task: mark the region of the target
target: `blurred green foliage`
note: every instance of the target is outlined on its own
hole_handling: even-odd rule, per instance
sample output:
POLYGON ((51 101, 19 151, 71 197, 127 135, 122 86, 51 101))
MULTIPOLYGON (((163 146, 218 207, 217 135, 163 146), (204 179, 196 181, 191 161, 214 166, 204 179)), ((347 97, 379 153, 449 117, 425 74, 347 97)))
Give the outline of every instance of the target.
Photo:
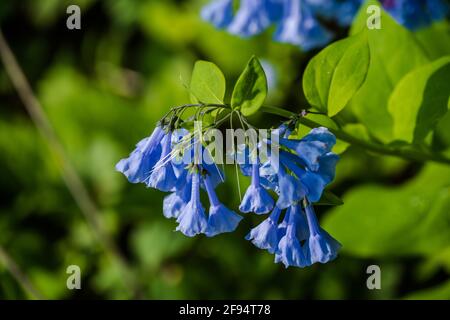
MULTIPOLYGON (((301 77, 308 62, 315 53, 302 53, 297 48, 270 42, 270 32, 246 41, 227 34, 201 21, 198 12, 204 1, 115 0, 39 1, 26 0, 0 2, 0 22, 7 39, 30 80, 68 154, 100 209, 106 227, 129 262, 143 298, 153 299, 202 298, 293 299, 302 298, 339 299, 354 298, 383 299, 398 298, 449 299, 450 249, 449 168, 441 165, 412 163, 392 157, 383 157, 340 143, 341 160, 331 190, 344 198, 345 205, 335 208, 319 207, 319 215, 324 218, 324 227, 345 245, 337 261, 304 269, 286 269, 273 263, 273 256, 242 240, 250 228, 260 217, 247 216, 236 232, 209 239, 201 236, 191 239, 173 231, 176 225, 162 216, 162 193, 137 185, 129 184, 122 175, 114 171, 115 162, 128 154, 136 142, 150 133, 156 122, 170 107, 189 102, 189 94, 184 87, 196 60, 203 59, 215 62, 224 71, 230 88, 252 54, 273 65, 276 75, 276 85, 269 89, 267 104, 300 108, 306 104, 301 88, 301 77), (66 6, 77 3, 82 9, 82 29, 70 31, 65 26, 66 6), (366 289, 366 267, 372 264, 380 265, 382 272, 382 291, 366 289)), ((49 299, 90 298, 120 299, 134 296, 124 285, 122 271, 99 244, 61 179, 59 165, 28 117, 2 66, 0 73, 0 242, 38 289, 49 299), (82 269, 82 291, 66 289, 66 267, 75 264, 82 269)), ((381 110, 378 102, 387 98, 382 88, 376 92, 363 91, 352 102, 358 112, 357 98, 375 111, 360 114, 361 120, 380 124, 373 134, 384 141, 392 135, 382 123, 387 110, 381 110)), ((29 298, 4 266, 0 264, 0 299, 29 298)), ((398 39, 389 39, 396 45, 389 57, 404 64, 420 62, 426 58, 413 58, 404 34, 399 30, 398 39)), ((239 202, 234 173, 230 167, 226 184, 220 186, 219 193, 227 204, 235 208, 239 202)), ((438 124, 440 150, 448 150, 450 144, 449 131, 449 114, 438 124)), ((432 40, 424 29, 417 36, 438 57, 437 50, 446 50, 438 39, 432 40)), ((362 137, 367 136, 366 128, 351 123, 345 129, 362 137)), ((381 82, 384 70, 370 70, 369 81, 381 82)), ((263 126, 278 120, 255 117, 254 121, 263 126)), ((445 33, 443 25, 431 26, 445 33)), ((241 178, 243 187, 249 182, 241 178)))

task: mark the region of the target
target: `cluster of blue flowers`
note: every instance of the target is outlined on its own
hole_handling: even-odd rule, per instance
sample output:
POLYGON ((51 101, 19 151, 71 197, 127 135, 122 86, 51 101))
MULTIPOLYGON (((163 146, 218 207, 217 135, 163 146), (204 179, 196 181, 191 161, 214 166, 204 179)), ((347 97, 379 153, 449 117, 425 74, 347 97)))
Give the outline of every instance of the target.
POLYGON ((416 30, 429 25, 433 22, 445 19, 449 11, 449 4, 444 0, 381 0, 382 3, 386 11, 387 11, 395 18, 397 22, 412 30, 416 30))
POLYGON ((200 164, 194 164, 196 148, 203 148, 186 129, 178 129, 173 131, 158 125, 151 135, 137 143, 136 148, 129 157, 118 162, 116 170, 123 173, 131 183, 144 183, 149 187, 165 192, 172 192, 164 198, 163 211, 165 217, 177 219, 178 225, 177 230, 190 237, 203 233, 210 237, 220 233, 234 231, 242 217, 230 210, 220 203, 214 188, 225 179, 223 173, 216 165, 208 164, 213 161, 204 161, 200 164), (210 201, 209 215, 208 219, 200 200, 200 188, 205 188, 210 201), (186 166, 186 162, 192 163, 186 166))
MULTIPOLYGON (((234 13, 233 0, 214 0, 200 11, 202 18, 220 29, 225 29, 230 33, 244 37, 248 37, 259 34, 272 25, 276 25, 274 40, 278 42, 288 43, 298 46, 307 51, 327 44, 333 37, 332 32, 323 26, 322 20, 332 21, 340 26, 349 26, 359 8, 365 0, 241 0, 239 9, 234 13)), ((445 0, 380 0, 383 6, 399 23, 411 29, 416 29, 428 25, 434 21, 444 19, 448 11, 448 6, 445 0)))
POLYGON ((266 162, 255 161, 250 165, 241 165, 242 174, 252 177, 251 184, 244 196, 239 208, 241 212, 253 212, 257 214, 263 214, 271 212, 268 218, 250 231, 246 238, 259 248, 267 250, 275 255, 275 262, 281 262, 286 266, 305 267, 317 262, 325 263, 335 258, 341 246, 338 242, 319 226, 312 204, 320 199, 324 189, 334 178, 336 164, 339 158, 331 150, 336 142, 335 136, 323 127, 314 129, 307 135, 300 140, 288 139, 291 133, 287 125, 283 125, 278 129, 279 139, 279 151, 275 160, 270 158, 276 156, 270 153, 266 162), (275 202, 266 190, 272 190, 278 197, 275 202))
MULTIPOLYGON (((336 137, 325 128, 317 128, 301 139, 289 139, 291 131, 286 123, 277 129, 277 152, 269 152, 264 158, 258 150, 262 148, 261 142, 251 151, 249 145, 239 146, 238 150, 244 150, 244 162, 239 164, 243 174, 251 177, 251 183, 241 201, 239 209, 242 213, 271 214, 264 221, 250 231, 246 238, 259 248, 264 249, 275 255, 275 262, 281 262, 286 266, 305 267, 317 262, 325 263, 337 257, 340 244, 319 226, 312 204, 320 199, 324 188, 334 179, 335 167, 339 157, 330 150, 336 142, 336 137), (277 195, 276 202, 271 195, 277 195)), ((124 174, 131 183, 144 183, 149 187, 171 193, 164 198, 163 209, 164 217, 177 219, 177 230, 190 237, 201 234, 211 237, 221 233, 234 231, 242 218, 219 201, 215 188, 224 180, 224 174, 210 158, 194 162, 196 151, 205 157, 208 153, 195 135, 184 129, 173 129, 169 126, 159 124, 151 135, 139 142, 128 158, 120 160, 115 169, 124 174), (209 213, 206 214, 200 199, 200 193, 203 188, 209 197, 209 213)), ((264 143, 273 146, 273 139, 265 139, 264 143)))

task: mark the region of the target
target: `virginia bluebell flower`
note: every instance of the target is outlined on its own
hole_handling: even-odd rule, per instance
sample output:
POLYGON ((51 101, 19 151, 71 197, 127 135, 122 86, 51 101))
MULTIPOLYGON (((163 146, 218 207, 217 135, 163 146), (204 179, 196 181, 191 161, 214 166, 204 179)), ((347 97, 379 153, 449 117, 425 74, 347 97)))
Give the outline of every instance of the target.
POLYGON ((228 26, 231 22, 233 18, 233 0, 217 0, 219 1, 214 1, 207 5, 202 8, 201 12, 201 16, 204 20, 208 21, 216 27, 219 28, 224 28, 228 26))
MULTIPOLYGON (((186 164, 190 164, 194 163, 196 158, 201 158, 201 167, 208 172, 212 184, 214 188, 225 180, 224 172, 215 164, 209 152, 197 141, 196 137, 192 135, 185 129, 179 129, 173 133, 173 135, 178 134, 177 139, 171 141, 175 144, 173 151, 176 155, 172 161, 174 165, 175 173, 178 179, 178 183, 182 185, 187 172, 186 168, 186 164)), ((205 188, 203 180, 201 182, 201 187, 205 188)))
POLYGON ((302 187, 306 196, 310 202, 317 202, 320 198, 325 187, 334 179, 335 169, 339 157, 335 154, 331 152, 324 153, 318 157, 318 168, 314 171, 306 167, 302 167, 302 159, 298 156, 283 152, 281 155, 281 160, 284 165, 300 179, 302 187))
POLYGON ((287 227, 289 223, 289 219, 290 215, 293 215, 295 220, 297 238, 301 241, 307 240, 309 237, 309 230, 305 214, 301 208, 301 204, 295 204, 287 209, 286 213, 282 221, 278 226, 278 233, 279 239, 285 235, 287 227))
POLYGON ((272 210, 274 206, 274 201, 273 199, 260 183, 259 164, 258 159, 255 164, 252 164, 252 177, 251 184, 248 188, 245 194, 239 207, 241 212, 246 213, 253 212, 257 214, 264 214, 272 210))
MULTIPOLYGON (((275 208, 270 216, 256 227, 247 235, 246 239, 251 240, 254 245, 275 254, 275 262, 281 262, 286 266, 305 267, 317 262, 324 263, 331 260, 336 256, 340 246, 327 232, 320 228, 312 208, 311 203, 319 201, 324 189, 334 178, 336 164, 339 158, 331 150, 336 141, 335 136, 324 127, 314 129, 301 139, 289 139, 291 134, 289 126, 285 124, 278 128, 279 141, 282 148, 279 152, 279 164, 276 168, 271 165, 269 160, 258 167, 259 179, 269 182, 263 186, 274 191, 279 195, 275 208), (287 209, 282 222, 278 223, 282 210, 287 209), (302 203, 307 204, 306 214, 302 207, 302 203)), ((252 164, 252 176, 256 171, 256 165, 252 164)), ((248 175, 249 166, 241 170, 248 175)), ((268 157, 273 155, 269 152, 268 157)))
POLYGON ((443 0, 429 0, 425 1, 421 0, 381 0, 384 7, 394 18, 397 22, 410 29, 415 30, 430 25, 432 22, 442 20, 447 16, 449 9, 449 5, 443 0))
POLYGON ((160 160, 157 162, 153 168, 147 183, 148 186, 165 192, 173 191, 176 186, 177 182, 177 177, 176 177, 171 159, 171 142, 172 140, 171 133, 165 135, 162 139, 161 143, 162 147, 160 160))
POLYGON ((319 201, 326 186, 334 179, 335 173, 335 167, 339 158, 335 153, 329 152, 319 157, 319 169, 316 171, 312 171, 308 169, 304 170, 304 172, 300 172, 300 178, 306 190, 307 197, 309 201, 314 202, 319 201))
POLYGON ((315 48, 324 46, 332 39, 332 35, 321 25, 314 15, 311 9, 304 0, 286 0, 284 6, 284 13, 283 18, 280 22, 274 36, 275 41, 293 44, 298 46, 307 51, 315 48))
MULTIPOLYGON (((324 189, 334 178, 335 168, 339 157, 331 151, 336 141, 335 136, 324 127, 316 128, 301 139, 288 139, 283 137, 290 135, 287 127, 281 126, 278 131, 281 136, 280 141, 280 145, 284 148, 288 148, 291 152, 283 150, 279 151, 279 168, 276 169, 271 166, 271 161, 265 162, 259 169, 260 176, 259 178, 261 185, 276 192, 279 196, 276 204, 280 209, 284 209, 302 200, 305 196, 311 202, 318 202, 324 189)), ((249 175, 248 169, 252 167, 248 165, 240 167, 244 175, 249 175)))
POLYGON ((207 218, 203 207, 200 201, 200 176, 199 172, 193 172, 191 180, 192 178, 191 196, 190 200, 184 207, 181 211, 177 219, 177 221, 179 224, 175 230, 180 231, 187 236, 192 237, 198 234, 205 232, 207 227, 207 218))
MULTIPOLYGON (((239 164, 244 175, 251 176, 251 183, 242 200, 239 209, 245 213, 251 212, 262 214, 272 211, 271 215, 250 231, 246 238, 259 248, 264 249, 275 255, 275 262, 281 262, 286 266, 304 267, 317 262, 324 263, 335 258, 340 247, 339 243, 320 227, 312 207, 313 203, 319 201, 325 187, 334 179, 335 169, 338 158, 331 150, 336 141, 335 136, 325 128, 316 128, 301 139, 292 139, 294 124, 291 120, 279 127, 270 138, 265 138, 255 146, 241 144, 238 154, 242 155, 244 162, 239 164), (273 192, 278 196, 276 202, 268 192, 273 192), (269 144, 271 149, 264 152, 269 144)), ((176 218, 178 225, 175 229, 190 237, 201 234, 211 237, 221 233, 235 231, 242 217, 220 202, 215 190, 216 186, 224 181, 224 175, 197 137, 185 129, 179 129, 173 119, 163 125, 158 125, 151 136, 139 142, 128 158, 120 160, 116 167, 121 172, 132 182, 142 182, 151 187, 171 193, 163 199, 163 213, 166 218, 176 218), (210 204, 208 215, 204 210, 200 197, 201 189, 206 189, 210 204), (196 151, 200 153, 204 161, 197 163, 196 151)))
POLYGON ((312 11, 318 16, 337 22, 339 25, 344 27, 350 25, 360 6, 363 4, 365 0, 332 0, 334 1, 326 0, 306 0, 307 4, 310 6, 312 11))
POLYGON ((289 124, 283 123, 275 130, 277 130, 276 135, 277 133, 279 137, 282 137, 288 139, 292 132, 292 128, 288 125, 289 124))
POLYGON ((206 235, 210 237, 214 236, 221 233, 230 232, 234 231, 238 225, 242 217, 226 207, 219 201, 217 195, 215 191, 210 177, 206 174, 204 181, 205 186, 210 202, 209 216, 206 231, 206 235))
POLYGON ((326 263, 336 258, 338 252, 342 245, 337 241, 318 225, 317 219, 313 207, 309 204, 305 209, 310 232, 309 240, 307 241, 309 250, 308 253, 311 263, 317 263, 315 262, 326 263))
POLYGON ((150 137, 145 138, 136 144, 136 148, 130 155, 129 157, 121 160, 116 164, 116 170, 124 174, 130 183, 146 183, 155 164, 159 161, 161 154, 161 147, 160 142, 164 134, 164 130, 158 125, 154 130, 150 137))
MULTIPOLYGON (((364 0, 241 0, 239 9, 233 16, 232 0, 214 0, 204 7, 201 14, 203 19, 222 29, 227 29, 230 33, 245 37, 253 36, 262 32, 272 25, 276 26, 274 41, 289 43, 300 47, 304 50, 309 50, 323 46, 333 39, 333 34, 323 26, 321 20, 331 21, 343 27, 349 26, 364 0)), ((433 22, 444 19, 448 15, 449 7, 445 0, 380 0, 385 10, 391 14, 399 23, 412 30, 416 30, 429 25, 433 22)))
POLYGON ((192 182, 191 175, 187 173, 186 179, 183 185, 177 190, 164 198, 163 203, 163 213, 166 218, 178 218, 181 211, 182 211, 189 201, 191 196, 191 188, 192 182))
POLYGON ((281 5, 281 1, 277 0, 241 0, 241 4, 234 18, 227 28, 229 32, 243 37, 247 37, 259 34, 280 18, 282 8, 281 5))
POLYGON ((326 153, 330 152, 332 148, 336 142, 335 136, 324 127, 312 129, 310 133, 303 138, 299 140, 280 138, 280 144, 294 151, 295 151, 296 155, 301 159, 310 170, 317 171, 319 167, 319 157, 326 153))
POLYGON ((306 194, 304 187, 302 185, 301 180, 297 178, 286 172, 286 171, 281 164, 278 170, 278 182, 279 196, 276 205, 279 209, 284 209, 289 207, 300 201, 306 194))
POLYGON ((276 252, 278 248, 279 239, 278 226, 278 221, 282 210, 275 206, 271 215, 257 226, 250 231, 250 233, 246 236, 246 240, 250 240, 255 246, 261 249, 266 249, 272 254, 276 252))
MULTIPOLYGON (((208 172, 210 178, 211 184, 215 189, 219 184, 224 182, 225 180, 225 175, 223 171, 215 164, 208 164, 204 162, 201 164, 202 168, 208 172)), ((204 181, 203 180, 201 186, 205 189, 207 188, 206 187, 204 183, 204 181)))
POLYGON ((285 234, 280 240, 278 246, 278 251, 275 256, 275 262, 282 262, 286 268, 290 266, 303 267, 310 265, 310 262, 308 258, 308 255, 305 251, 304 247, 302 247, 300 240, 297 235, 297 225, 298 221, 295 216, 299 214, 297 209, 301 207, 297 206, 292 208, 294 209, 288 211, 288 221, 285 234))

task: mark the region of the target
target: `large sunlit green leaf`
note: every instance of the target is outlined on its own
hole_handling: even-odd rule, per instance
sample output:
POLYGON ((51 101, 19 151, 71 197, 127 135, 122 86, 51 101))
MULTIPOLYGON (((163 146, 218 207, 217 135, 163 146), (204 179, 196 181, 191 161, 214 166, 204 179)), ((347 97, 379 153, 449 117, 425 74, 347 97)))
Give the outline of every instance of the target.
POLYGON ((434 60, 447 55, 450 55, 450 22, 446 20, 435 22, 435 23, 428 27, 419 29, 415 33, 416 38, 419 42, 427 54, 429 58, 434 60))
POLYGON ((388 101, 391 93, 396 85, 408 72, 429 62, 422 48, 409 30, 398 24, 391 16, 381 9, 381 29, 367 29, 367 5, 377 5, 383 8, 378 1, 369 0, 360 10, 352 25, 352 34, 356 34, 364 30, 367 32, 371 58, 367 78, 364 84, 351 101, 352 108, 359 119, 369 130, 372 135, 384 142, 390 142, 393 138, 393 121, 388 109, 388 101))
POLYGON ((209 103, 222 104, 224 98, 226 87, 226 83, 225 78, 221 70, 213 63, 205 61, 196 61, 192 74, 190 86, 191 96, 191 101, 194 103, 209 103))
POLYGON ((303 80, 303 86, 306 97, 309 103, 318 109, 328 113, 328 115, 333 116, 340 112, 363 84, 366 77, 369 65, 370 57, 369 49, 365 33, 361 33, 352 37, 336 42, 325 49, 312 59, 306 68, 303 80))
POLYGON ((422 141, 426 136, 436 125, 441 117, 448 111, 450 91, 450 56, 447 56, 417 69, 409 73, 399 82, 391 96, 389 102, 389 109, 394 121, 394 138, 409 142, 418 141, 422 141))
POLYGON ((343 250, 356 256, 367 257, 395 256, 413 254, 431 255, 441 251, 450 245, 450 221, 448 213, 450 209, 450 195, 449 191, 450 181, 450 168, 444 165, 428 164, 416 178, 402 186, 385 187, 378 185, 367 185, 352 189, 343 198, 345 205, 334 208, 324 221, 324 228, 340 241, 343 245, 343 250))

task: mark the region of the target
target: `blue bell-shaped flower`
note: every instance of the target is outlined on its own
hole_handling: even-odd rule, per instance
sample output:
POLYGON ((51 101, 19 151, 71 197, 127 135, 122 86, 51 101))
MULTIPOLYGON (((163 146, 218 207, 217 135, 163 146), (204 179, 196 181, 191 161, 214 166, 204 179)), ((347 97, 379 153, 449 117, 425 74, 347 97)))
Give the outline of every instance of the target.
POLYGON ((147 183, 148 187, 150 187, 166 192, 173 191, 177 185, 178 180, 175 174, 172 162, 171 155, 171 133, 165 135, 162 139, 161 144, 162 144, 161 159, 157 162, 153 168, 147 183))
POLYGON ((278 221, 282 210, 275 206, 271 215, 257 226, 250 231, 250 233, 246 236, 246 240, 250 240, 255 246, 261 249, 267 249, 271 254, 275 253, 278 249, 279 238, 278 229, 278 221))
POLYGON ((286 268, 290 266, 303 267, 310 265, 310 262, 304 251, 302 247, 299 239, 297 235, 297 220, 296 215, 299 214, 298 210, 290 210, 289 213, 288 223, 285 234, 280 240, 278 247, 278 252, 276 253, 275 260, 276 263, 281 262, 285 265, 286 268))
POLYGON ((326 263, 336 258, 339 250, 341 248, 341 244, 319 226, 313 207, 309 204, 305 209, 310 232, 310 236, 307 243, 309 250, 309 258, 312 263, 320 262, 321 263, 326 263))
POLYGON ((214 0, 202 8, 201 12, 201 16, 204 20, 209 22, 217 28, 221 29, 227 27, 231 22, 233 18, 233 0, 214 0))
POLYGON ((260 183, 259 166, 259 161, 255 161, 258 163, 252 164, 252 179, 251 184, 248 188, 243 198, 239 207, 241 212, 246 213, 253 212, 257 214, 264 214, 272 210, 274 206, 274 201, 273 199, 260 183))
POLYGON ((241 4, 238 11, 230 25, 228 26, 228 30, 230 33, 238 35, 242 37, 249 37, 260 33, 269 27, 274 22, 280 18, 282 10, 282 3, 277 0, 241 0, 241 4))
POLYGON ((192 187, 191 175, 187 175, 187 178, 182 186, 174 192, 164 198, 163 203, 163 213, 166 218, 177 218, 181 212, 190 200, 191 196, 191 185, 192 187))
POLYGON ((202 205, 200 199, 200 181, 199 172, 192 173, 192 178, 191 199, 187 204, 181 211, 177 219, 177 221, 179 224, 175 230, 180 231, 187 236, 192 237, 198 234, 205 232, 207 227, 207 219, 202 205))
POLYGON ((210 205, 208 223, 205 234, 209 237, 211 237, 221 233, 231 232, 235 230, 242 219, 242 217, 229 209, 219 201, 210 177, 207 174, 204 178, 204 184, 210 201, 210 205))
POLYGON ((304 0, 286 0, 284 7, 284 14, 282 19, 279 24, 274 36, 274 40, 281 42, 288 43, 299 46, 306 51, 326 45, 332 38, 332 36, 319 22, 308 5, 304 0))
POLYGON ((164 130, 158 125, 154 130, 150 137, 148 137, 142 140, 136 145, 136 149, 131 153, 129 157, 121 160, 116 165, 116 170, 124 174, 130 183, 138 183, 142 182, 146 183, 151 173, 151 171, 160 158, 161 154, 161 147, 160 143, 162 138, 164 135, 164 130))

